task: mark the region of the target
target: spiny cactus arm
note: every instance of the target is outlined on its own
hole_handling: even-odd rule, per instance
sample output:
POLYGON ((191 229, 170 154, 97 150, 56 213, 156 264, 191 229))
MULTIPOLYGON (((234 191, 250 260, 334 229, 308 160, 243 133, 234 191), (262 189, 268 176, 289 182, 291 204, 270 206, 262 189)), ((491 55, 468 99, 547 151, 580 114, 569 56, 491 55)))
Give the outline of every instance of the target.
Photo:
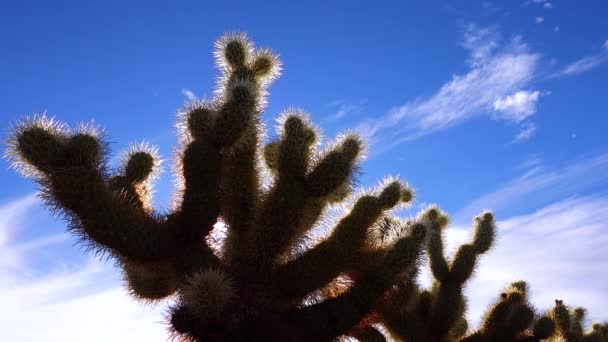
POLYGON ((279 291, 287 298, 301 298, 313 291, 326 285, 341 272, 346 271, 352 262, 351 258, 358 253, 366 238, 369 229, 380 217, 382 213, 396 205, 401 201, 405 199, 409 200, 409 190, 397 181, 390 183, 377 195, 366 195, 359 198, 349 214, 340 220, 329 237, 293 260, 284 265, 280 266, 274 274, 275 279, 274 283, 279 287, 279 291))
POLYGON ((42 194, 50 206, 67 216, 71 223, 70 229, 92 248, 97 250, 110 251, 114 254, 134 260, 157 260, 165 258, 175 250, 175 237, 162 219, 152 215, 143 208, 134 206, 126 200, 124 194, 114 191, 108 186, 105 168, 106 144, 101 137, 93 132, 75 130, 73 134, 63 126, 60 127, 44 116, 18 124, 9 143, 8 153, 12 153, 15 163, 34 177, 42 187, 42 194))
POLYGON ((320 303, 307 306, 285 314, 287 323, 294 327, 310 340, 318 341, 329 340, 345 333, 373 310, 377 305, 379 300, 394 283, 396 276, 414 267, 421 252, 421 245, 427 230, 421 225, 417 225, 410 236, 398 240, 380 265, 371 269, 346 292, 334 298, 328 299, 320 303))
MULTIPOLYGON (((186 114, 185 121, 186 128, 192 141, 187 145, 183 153, 182 162, 184 188, 180 211, 175 217, 180 219, 180 229, 194 240, 201 239, 208 234, 217 220, 220 210, 220 181, 222 169, 222 154, 228 154, 227 150, 244 135, 247 128, 252 126, 257 114, 255 106, 257 93, 254 79, 243 79, 226 86, 223 102, 217 109, 209 105, 199 104, 194 105, 186 114)), ((223 178, 224 184, 237 175, 233 174, 223 178)), ((234 213, 235 208, 228 208, 225 212, 234 213)), ((230 201, 223 201, 227 205, 234 204, 230 201)), ((227 196, 234 195, 234 192, 229 192, 227 196)), ((233 217, 227 214, 228 219, 233 217)))
POLYGON ((571 310, 571 315, 570 338, 576 341, 581 340, 584 335, 584 320, 586 315, 586 311, 583 307, 578 307, 571 310))
POLYGON ((130 204, 135 207, 147 209, 151 208, 152 183, 160 172, 160 159, 156 148, 145 143, 141 143, 136 145, 132 145, 129 151, 123 152, 122 167, 119 173, 108 180, 108 187, 114 191, 122 193, 126 201, 130 204))
POLYGON ((251 215, 259 186, 256 165, 256 151, 258 142, 259 116, 265 101, 266 88, 280 70, 280 61, 268 50, 254 50, 253 45, 244 34, 238 35, 225 35, 217 41, 215 53, 218 65, 222 72, 216 92, 216 99, 211 103, 193 103, 185 114, 181 127, 187 141, 193 140, 185 149, 183 163, 185 187, 181 210, 188 229, 198 230, 199 236, 205 236, 213 226, 220 211, 229 230, 244 231, 251 220, 251 215), (191 148, 196 149, 189 160, 188 152, 191 148))
POLYGON ((568 339, 570 334, 571 320, 570 313, 566 305, 564 305, 562 300, 555 300, 555 305, 552 309, 550 313, 551 318, 555 321, 558 334, 564 338, 568 339))
POLYGON ((220 206, 222 219, 229 228, 223 247, 223 255, 227 263, 233 266, 244 265, 241 261, 246 255, 243 247, 247 245, 247 233, 251 231, 254 219, 254 214, 259 206, 260 192, 260 171, 257 164, 257 136, 253 141, 234 150, 222 157, 222 173, 220 187, 220 206))
POLYGON ((179 210, 169 217, 171 222, 175 227, 176 233, 181 235, 185 243, 200 243, 213 227, 219 214, 219 202, 220 154, 218 148, 207 141, 198 139, 191 142, 184 151, 182 160, 184 185, 183 196, 179 210))
POLYGON ((343 184, 350 181, 357 163, 357 157, 361 149, 361 142, 359 138, 353 135, 345 137, 340 143, 323 157, 308 175, 305 174, 309 162, 310 148, 315 136, 314 131, 299 116, 291 115, 286 118, 283 138, 278 146, 277 166, 278 176, 276 183, 262 205, 260 216, 253 241, 257 257, 270 265, 274 264, 281 259, 282 253, 292 247, 316 221, 322 210, 329 201, 328 196, 343 184), (326 192, 320 193, 313 189, 323 183, 326 192), (316 180, 312 184, 308 181, 311 177, 316 180))
POLYGON ((449 276, 449 266, 444 254, 443 239, 443 229, 448 225, 448 219, 446 215, 442 213, 437 207, 431 207, 422 214, 419 220, 426 222, 429 229, 429 237, 427 243, 427 252, 429 259, 431 271, 435 279, 442 281, 446 281, 449 276))
POLYGON ((273 264, 275 257, 290 247, 301 235, 300 223, 302 219, 307 198, 305 189, 304 178, 310 161, 312 144, 316 141, 316 134, 311 125, 306 122, 305 114, 294 110, 290 110, 282 114, 283 127, 280 131, 281 137, 276 143, 271 143, 271 152, 266 153, 269 167, 275 166, 273 170, 276 175, 276 181, 261 205, 260 216, 255 229, 252 233, 252 241, 254 249, 264 263, 273 264), (270 155, 272 151, 276 155, 270 155))
MULTIPOLYGON (((439 339, 448 336, 455 323, 461 318, 464 311, 464 301, 462 291, 464 283, 470 278, 477 263, 479 255, 487 251, 491 247, 495 234, 495 226, 493 214, 485 212, 475 218, 473 223, 474 227, 474 234, 472 243, 462 245, 458 250, 450 267, 447 277, 439 280, 439 286, 435 298, 430 323, 430 331, 439 339)), ((432 246, 429 242, 429 247, 432 246)))

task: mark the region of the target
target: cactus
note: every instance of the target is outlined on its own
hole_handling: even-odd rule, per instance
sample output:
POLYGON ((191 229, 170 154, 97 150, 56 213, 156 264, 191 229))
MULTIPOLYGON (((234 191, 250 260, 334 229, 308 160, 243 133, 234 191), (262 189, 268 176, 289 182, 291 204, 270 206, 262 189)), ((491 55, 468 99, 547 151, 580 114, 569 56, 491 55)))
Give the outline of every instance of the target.
POLYGON ((450 263, 443 252, 443 233, 449 218, 435 206, 427 209, 416 218, 406 220, 391 215, 391 210, 413 200, 414 190, 396 178, 387 178, 376 189, 353 193, 354 179, 364 149, 362 140, 356 133, 344 134, 321 150, 320 135, 304 112, 291 108, 279 117, 278 137, 266 142, 260 117, 265 107, 268 87, 281 71, 281 62, 271 50, 255 48, 244 34, 228 34, 217 41, 215 56, 221 73, 213 100, 188 102, 178 116, 179 144, 174 163, 178 189, 171 212, 160 213, 151 206, 152 187, 161 163, 156 148, 146 144, 133 145, 124 155, 120 169, 111 171, 107 163, 109 151, 103 132, 85 124, 72 129, 45 116, 25 119, 14 126, 6 150, 14 168, 37 181, 46 204, 68 220, 68 228, 92 252, 114 258, 123 273, 125 285, 130 295, 146 304, 170 300, 166 321, 173 335, 185 341, 327 341, 348 336, 363 341, 383 341, 389 338, 410 341, 535 341, 553 336, 555 330, 566 336, 581 336, 582 341, 606 341, 606 325, 596 324, 588 334, 582 332, 583 311, 572 313, 556 307, 552 314, 536 320, 526 298, 525 282, 514 283, 489 312, 481 329, 468 337, 463 286, 473 273, 479 256, 490 249, 496 231, 493 214, 485 212, 475 219, 473 241, 460 247, 450 263), (341 202, 346 211, 324 238, 312 234, 314 228, 326 223, 328 207, 341 202), (421 289, 415 281, 426 250, 436 282, 431 289, 421 289))
POLYGON ((478 256, 489 250, 494 239, 495 231, 494 216, 487 211, 474 219, 474 236, 471 243, 460 246, 451 263, 446 260, 443 248, 443 233, 449 222, 448 217, 436 207, 430 207, 419 216, 418 220, 426 225, 428 232, 426 248, 432 274, 436 280, 431 290, 423 290, 418 287, 414 280, 405 278, 389 293, 385 304, 380 309, 385 324, 391 333, 407 341, 452 341, 464 336, 467 330, 467 323, 463 316, 465 311, 465 300, 462 292, 464 283, 470 278, 476 265, 478 256))

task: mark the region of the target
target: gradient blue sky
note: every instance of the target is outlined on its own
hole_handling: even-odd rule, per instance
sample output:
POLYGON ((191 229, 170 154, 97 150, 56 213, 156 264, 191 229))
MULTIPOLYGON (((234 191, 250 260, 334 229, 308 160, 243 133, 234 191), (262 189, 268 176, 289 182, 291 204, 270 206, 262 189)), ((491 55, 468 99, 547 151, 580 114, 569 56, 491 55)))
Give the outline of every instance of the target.
MULTIPOLYGON (((468 290, 471 297, 470 311, 473 322, 505 283, 522 278, 530 280, 536 306, 548 308, 556 297, 588 308, 593 319, 607 319, 608 279, 600 271, 608 268, 608 160, 608 20, 607 1, 524 0, 511 1, 305 2, 183 2, 63 2, 2 1, 0 10, 0 127, 5 127, 29 114, 46 112, 70 124, 93 119, 108 132, 115 156, 131 142, 146 140, 160 147, 161 154, 170 159, 175 140, 174 129, 175 113, 189 97, 211 95, 217 73, 212 60, 213 41, 226 31, 245 31, 258 45, 270 47, 280 54, 285 66, 282 77, 270 87, 269 107, 263 117, 271 128, 278 113, 289 106, 298 106, 309 112, 328 138, 350 128, 367 137, 370 147, 360 180, 362 186, 372 186, 386 174, 399 175, 417 189, 417 204, 402 214, 413 215, 427 203, 436 203, 452 214, 454 224, 449 233, 450 245, 467 238, 470 219, 484 208, 493 209, 500 222, 499 245, 485 258, 468 290)), ((164 341, 159 308, 143 308, 127 299, 116 270, 72 247, 74 240, 63 233, 64 224, 41 208, 32 181, 16 175, 3 161, 0 172, 0 297, 9 307, 0 314, 2 340, 31 341, 43 336, 45 341, 79 341, 85 335, 88 341, 133 340, 164 341), (39 329, 27 329, 32 319, 46 321, 39 329)), ((156 207, 167 208, 171 194, 171 178, 167 171, 157 186, 156 207)))

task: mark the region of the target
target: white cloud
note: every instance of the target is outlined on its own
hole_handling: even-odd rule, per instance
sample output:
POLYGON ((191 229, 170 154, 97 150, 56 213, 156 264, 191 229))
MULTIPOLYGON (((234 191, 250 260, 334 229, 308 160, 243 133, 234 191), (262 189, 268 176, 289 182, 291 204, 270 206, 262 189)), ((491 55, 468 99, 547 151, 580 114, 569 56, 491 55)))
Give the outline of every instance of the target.
POLYGON ((553 8, 553 6, 550 2, 546 2, 543 6, 544 8, 549 9, 553 8))
POLYGON ((359 131, 370 139, 371 144, 381 142, 381 149, 387 149, 405 141, 411 140, 455 125, 476 116, 485 115, 493 116, 493 106, 495 102, 528 88, 536 75, 540 55, 531 51, 518 37, 513 38, 504 46, 500 46, 497 31, 490 29, 479 29, 471 25, 465 30, 463 45, 470 53, 469 61, 470 69, 464 74, 454 76, 429 98, 409 102, 404 105, 392 109, 384 116, 366 121, 359 125, 359 131))
POLYGON ((335 112, 326 118, 326 120, 337 120, 345 117, 350 114, 360 111, 365 101, 362 101, 358 103, 349 103, 339 100, 331 102, 329 106, 336 107, 335 112))
POLYGON ((596 188, 602 185, 608 184, 608 153, 596 155, 569 161, 565 166, 549 169, 544 169, 539 165, 535 165, 536 170, 532 174, 527 172, 522 176, 509 182, 495 190, 472 201, 454 215, 454 222, 461 224, 468 221, 475 215, 487 208, 491 208, 499 214, 512 203, 520 203, 541 195, 550 200, 572 195, 577 192, 596 188))
POLYGON ((515 137, 513 141, 514 142, 519 142, 527 140, 531 138, 535 134, 536 130, 536 125, 532 123, 527 123, 529 124, 524 125, 521 130, 515 137))
POLYGON ((144 307, 130 299, 122 288, 119 274, 110 265, 91 260, 74 266, 72 261, 53 253, 46 248, 67 239, 67 234, 57 233, 17 244, 13 243, 11 237, 24 228, 23 224, 32 209, 41 203, 33 194, 14 201, 0 205, 0 280, 0 303, 4 304, 0 316, 3 328, 0 333, 2 340, 18 342, 41 341, 51 342, 80 341, 104 342, 109 341, 166 341, 167 335, 163 325, 159 323, 162 319, 161 308, 144 307), (49 255, 49 260, 53 260, 53 268, 37 269, 27 261, 33 255, 49 255))
POLYGON ((193 101, 197 99, 197 97, 194 93, 194 92, 188 89, 184 88, 181 91, 182 95, 184 95, 188 100, 193 101))
POLYGON ((535 20, 536 23, 539 24, 544 22, 544 18, 542 17, 536 17, 535 20))
POLYGON ((555 32, 559 32, 560 31, 560 27, 558 26, 554 26, 553 31, 555 32))
POLYGON ((536 112, 536 105, 541 93, 537 91, 520 90, 505 97, 499 98, 494 101, 493 108, 496 111, 501 112, 501 117, 514 121, 519 123, 536 112))
POLYGON ((24 197, 4 205, 5 206, 0 207, 0 246, 4 246, 9 242, 11 234, 18 228, 15 223, 16 219, 23 215, 25 212, 33 206, 40 203, 35 194, 31 194, 24 197))
POLYGON ((553 75, 553 77, 560 77, 577 75, 586 72, 595 68, 608 61, 608 40, 603 43, 602 47, 602 51, 598 53, 584 57, 570 64, 563 68, 553 75))

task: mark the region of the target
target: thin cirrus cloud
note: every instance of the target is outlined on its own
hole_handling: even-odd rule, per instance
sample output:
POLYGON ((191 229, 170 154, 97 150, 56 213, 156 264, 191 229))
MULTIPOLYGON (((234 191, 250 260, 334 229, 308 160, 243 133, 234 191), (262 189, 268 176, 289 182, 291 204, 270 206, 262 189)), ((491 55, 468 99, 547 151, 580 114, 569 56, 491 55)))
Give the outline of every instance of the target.
POLYGON ((197 99, 197 97, 194 93, 194 92, 188 89, 184 88, 181 91, 182 95, 186 97, 188 100, 193 101, 197 99))
POLYGON ((332 101, 332 102, 328 105, 334 109, 334 113, 330 115, 325 118, 326 121, 333 121, 344 118, 352 114, 360 112, 366 101, 361 101, 357 103, 348 102, 341 100, 332 101))
POLYGON ((462 45, 469 53, 468 63, 469 71, 464 74, 453 76, 451 80, 442 85, 436 93, 428 98, 409 102, 401 106, 391 109, 384 116, 362 122, 358 128, 373 144, 381 142, 384 150, 405 142, 454 126, 476 116, 488 115, 494 119, 504 120, 518 124, 525 118, 534 114, 541 93, 531 88, 539 67, 540 54, 533 52, 518 35, 504 44, 495 28, 479 28, 470 24, 464 31, 462 45))
POLYGON ((0 302, 4 304, 0 315, 2 326, 1 335, 3 340, 17 342, 40 341, 54 342, 67 341, 117 341, 128 340, 165 341, 167 336, 160 308, 144 307, 130 299, 122 288, 119 274, 111 266, 89 258, 86 262, 73 265, 73 261, 54 254, 50 251, 50 247, 67 240, 68 236, 64 233, 54 233, 24 242, 16 242, 14 237, 19 235, 28 225, 26 218, 39 208, 41 201, 32 194, 0 206, 0 290, 0 302), (44 269, 38 269, 29 262, 32 257, 43 255, 48 252, 52 256, 53 264, 44 269))
POLYGON ((536 130, 536 125, 533 123, 526 123, 522 128, 519 133, 515 136, 512 142, 512 143, 516 143, 524 141, 530 139, 535 134, 536 130))
POLYGON ((499 214, 504 210, 509 209, 509 205, 516 202, 520 207, 531 199, 539 200, 540 193, 546 201, 572 196, 581 191, 588 191, 608 184, 608 153, 603 153, 569 161, 565 166, 550 169, 543 166, 538 162, 525 171, 523 175, 501 186, 494 191, 487 193, 472 201, 454 215, 454 222, 459 223, 468 222, 470 218, 487 208, 491 208, 499 214))
POLYGON ((578 75, 591 70, 603 64, 608 61, 608 39, 603 44, 600 52, 584 57, 569 64, 564 67, 551 76, 553 77, 562 77, 578 75))

